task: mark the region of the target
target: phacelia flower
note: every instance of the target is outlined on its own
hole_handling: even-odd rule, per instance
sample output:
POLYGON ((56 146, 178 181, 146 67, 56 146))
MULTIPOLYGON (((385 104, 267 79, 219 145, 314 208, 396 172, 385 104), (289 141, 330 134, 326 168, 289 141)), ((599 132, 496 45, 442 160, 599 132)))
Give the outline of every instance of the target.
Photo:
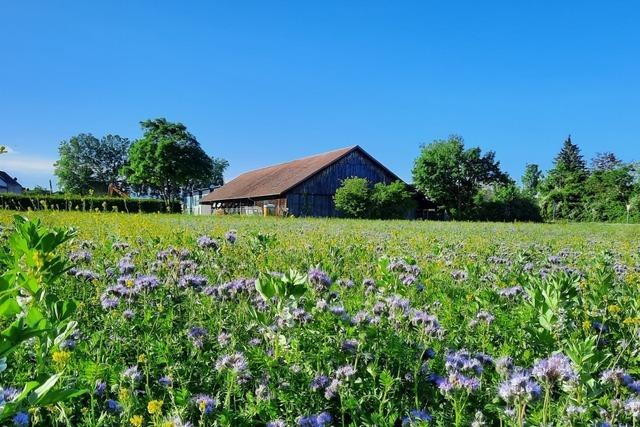
POLYGON ((559 352, 545 359, 540 360, 533 366, 532 375, 540 381, 550 384, 561 383, 571 383, 577 380, 577 375, 571 365, 569 358, 559 352))

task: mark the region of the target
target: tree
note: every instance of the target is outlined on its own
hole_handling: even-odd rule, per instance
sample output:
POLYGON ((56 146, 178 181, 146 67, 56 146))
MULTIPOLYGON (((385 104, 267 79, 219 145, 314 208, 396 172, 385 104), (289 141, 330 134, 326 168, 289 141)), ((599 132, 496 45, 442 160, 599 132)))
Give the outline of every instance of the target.
POLYGON ((352 218, 363 218, 367 217, 369 213, 371 193, 368 180, 364 178, 352 177, 343 180, 341 185, 336 191, 334 198, 334 202, 336 209, 342 213, 347 217, 352 218))
POLYGON ((613 166, 602 169, 597 169, 592 172, 584 183, 583 193, 585 212, 584 214, 585 218, 593 221, 621 221, 625 220, 627 211, 626 207, 632 197, 634 188, 634 178, 632 174, 632 166, 618 161, 617 166, 613 166))
POLYGON ((423 146, 420 155, 415 161, 412 172, 415 187, 429 199, 446 208, 448 212, 458 217, 464 217, 473 206, 473 198, 482 186, 497 183, 507 183, 511 180, 500 168, 499 162, 495 160, 495 153, 490 151, 483 155, 478 147, 465 150, 463 137, 454 135, 445 140, 437 140, 430 144, 423 146))
POLYGON ((618 159, 614 153, 610 152, 606 152, 602 153, 599 153, 592 159, 591 164, 592 164, 591 169, 594 171, 609 171, 613 170, 622 165, 622 161, 618 159))
POLYGON ((210 158, 201 147, 195 136, 188 132, 186 126, 181 123, 170 122, 163 118, 141 121, 141 126, 144 132, 143 137, 132 144, 129 151, 129 162, 124 171, 129 182, 135 186, 138 190, 143 189, 159 195, 167 202, 175 199, 182 190, 203 186, 222 181, 222 173, 228 164, 225 160, 210 158))
POLYGON ((527 195, 531 197, 536 196, 538 192, 540 184, 543 178, 542 172, 537 164, 526 164, 524 175, 522 177, 522 184, 523 192, 527 195))
POLYGON ((372 191, 371 198, 372 210, 371 217, 381 219, 400 219, 405 218, 411 209, 416 205, 412 194, 409 190, 404 182, 398 180, 389 184, 379 183, 375 184, 372 191))
POLYGON ((541 205, 544 215, 548 218, 561 218, 579 220, 584 213, 584 183, 589 174, 578 146, 572 142, 570 135, 565 141, 559 153, 554 160, 554 166, 548 173, 541 187, 543 196, 541 205))
POLYGON ((475 196, 475 206, 473 214, 473 219, 487 221, 528 221, 537 222, 541 221, 540 210, 534 198, 524 191, 519 189, 513 182, 505 185, 497 185, 493 187, 485 187, 475 196))
POLYGON ((85 194, 89 189, 101 193, 105 193, 110 183, 121 183, 123 178, 119 172, 126 163, 128 150, 130 144, 128 139, 115 135, 107 135, 99 139, 91 134, 80 134, 61 142, 59 148, 60 159, 55 163, 55 173, 59 180, 59 184, 65 192, 85 194))

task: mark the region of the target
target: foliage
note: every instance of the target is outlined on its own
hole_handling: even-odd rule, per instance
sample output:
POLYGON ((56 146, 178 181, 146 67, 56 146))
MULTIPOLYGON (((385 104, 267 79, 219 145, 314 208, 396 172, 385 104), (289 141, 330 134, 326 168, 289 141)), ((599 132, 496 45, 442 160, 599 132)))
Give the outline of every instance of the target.
POLYGON ((112 183, 120 183, 124 180, 120 172, 126 162, 128 149, 130 144, 128 139, 115 135, 107 135, 99 139, 91 134, 80 134, 61 142, 59 148, 60 159, 55 163, 55 173, 63 190, 70 193, 86 194, 90 190, 100 193, 106 193, 108 185, 112 183))
POLYGON ((477 194, 474 203, 475 207, 471 218, 475 220, 492 221, 529 221, 538 222, 542 220, 539 208, 535 199, 524 190, 520 190, 515 184, 508 184, 485 189, 477 194))
POLYGON ((522 177, 522 187, 523 193, 530 197, 534 197, 538 194, 540 185, 543 179, 543 174, 538 165, 536 164, 526 164, 525 171, 522 177))
POLYGON ((483 185, 509 182, 508 176, 500 169, 499 162, 495 160, 495 153, 490 151, 483 155, 478 147, 465 149, 462 137, 454 135, 445 140, 437 140, 423 147, 419 156, 415 161, 412 173, 415 186, 420 191, 429 199, 444 207, 455 217, 464 218, 473 207, 473 198, 483 185))
POLYGON ((396 181, 389 184, 379 183, 375 184, 371 193, 372 217, 378 219, 402 219, 407 217, 408 213, 415 208, 415 202, 412 194, 407 187, 407 185, 401 181, 396 181))
POLYGON ((415 204, 413 196, 406 185, 401 181, 396 181, 388 184, 382 183, 377 183, 372 187, 370 182, 365 178, 352 177, 344 180, 334 195, 334 202, 337 210, 349 218, 399 219, 407 218, 415 204))
POLYGON ((554 161, 554 166, 548 173, 541 187, 543 195, 542 204, 543 213, 547 219, 556 219, 561 218, 575 220, 583 220, 584 196, 583 185, 588 176, 588 171, 578 146, 572 142, 570 135, 565 141, 562 148, 554 161))
MULTIPOLYGON (((77 301, 77 332, 63 357, 37 362, 38 346, 26 341, 10 354, 9 367, 0 377, 5 390, 38 377, 36 370, 48 376, 64 372, 58 382, 93 392, 30 412, 35 425, 105 426, 114 425, 170 425, 257 426, 281 419, 280 425, 330 425, 391 427, 397 425, 467 426, 480 420, 487 425, 543 425, 545 419, 556 425, 633 424, 633 414, 623 405, 637 397, 640 360, 635 344, 640 326, 639 267, 640 225, 426 222, 244 217, 197 217, 41 211, 29 214, 52 226, 78 225, 79 232, 63 251, 74 267, 45 289, 61 301, 77 301), (562 371, 545 371, 550 359, 564 363, 562 371), (528 394, 518 394, 523 372, 528 394)), ((12 213, 0 211, 0 222, 9 225, 12 213)))
POLYGON ((192 189, 222 182, 222 173, 229 163, 221 159, 213 159, 206 154, 195 137, 191 134, 183 124, 170 122, 163 118, 159 118, 140 122, 144 133, 143 137, 132 144, 129 151, 129 163, 123 170, 129 182, 140 192, 148 191, 154 194, 159 194, 167 203, 177 198, 181 190, 192 189))
POLYGON ((335 208, 342 213, 345 217, 352 218, 364 218, 368 216, 370 210, 371 190, 368 180, 364 178, 351 177, 342 181, 341 185, 336 191, 334 197, 335 208))
POLYGON ((0 208, 22 211, 35 210, 78 211, 114 211, 132 213, 163 213, 167 212, 172 213, 176 213, 181 212, 181 206, 180 202, 173 202, 168 205, 160 200, 152 199, 137 199, 106 197, 84 197, 76 195, 65 195, 67 194, 56 195, 10 194, 0 194, 0 208))
POLYGON ((15 230, 9 235, 0 253, 0 263, 3 273, 0 277, 0 322, 4 329, 0 335, 0 355, 3 372, 9 364, 11 373, 20 372, 20 365, 11 360, 7 363, 7 357, 21 349, 26 343, 30 343, 36 363, 32 378, 10 399, 3 397, 0 406, 0 420, 6 420, 22 410, 54 404, 82 395, 86 391, 69 388, 54 388, 66 375, 65 365, 53 373, 48 373, 49 358, 61 349, 64 343, 75 331, 77 323, 71 319, 76 309, 76 303, 72 300, 60 300, 51 290, 67 270, 66 260, 57 253, 61 245, 70 240, 76 233, 71 229, 46 229, 39 220, 31 221, 16 215, 13 226, 15 230))
POLYGON ((584 214, 585 219, 596 221, 624 221, 627 211, 626 207, 632 196, 634 189, 634 184, 630 165, 612 163, 605 167, 600 167, 592 171, 584 184, 584 200, 586 211, 584 214))

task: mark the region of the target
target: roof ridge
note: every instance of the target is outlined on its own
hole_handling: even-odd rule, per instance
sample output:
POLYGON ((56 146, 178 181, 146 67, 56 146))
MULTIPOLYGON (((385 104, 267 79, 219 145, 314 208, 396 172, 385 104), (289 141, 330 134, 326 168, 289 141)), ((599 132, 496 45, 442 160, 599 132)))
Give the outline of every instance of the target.
POLYGON ((350 151, 360 146, 356 145, 352 145, 354 146, 349 146, 336 149, 328 151, 291 160, 258 168, 252 169, 248 171, 242 173, 235 178, 234 179, 245 174, 268 169, 270 168, 274 168, 278 167, 299 161, 306 160, 313 158, 318 157, 345 150, 350 151))

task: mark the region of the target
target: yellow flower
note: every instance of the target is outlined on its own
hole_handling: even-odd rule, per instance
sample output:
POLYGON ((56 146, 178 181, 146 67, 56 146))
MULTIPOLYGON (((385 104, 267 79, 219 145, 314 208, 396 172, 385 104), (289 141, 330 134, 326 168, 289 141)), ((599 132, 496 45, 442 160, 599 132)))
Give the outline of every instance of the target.
POLYGON ((586 330, 590 330, 592 325, 590 321, 589 320, 585 320, 582 324, 583 329, 586 330))
POLYGON ((473 294, 470 293, 466 295, 466 300, 470 302, 474 300, 474 298, 475 298, 473 294))
POLYGON ((156 414, 161 412, 163 401, 159 400, 153 400, 148 403, 147 408, 149 414, 156 414))
POLYGON ((609 313, 614 314, 618 313, 622 310, 619 306, 615 304, 612 304, 608 306, 607 309, 609 312, 609 313))
POLYGON ((52 356, 52 359, 55 363, 62 364, 62 365, 67 363, 71 357, 71 353, 69 351, 63 350, 61 351, 55 351, 52 356))
POLYGON ((134 416, 129 419, 131 420, 129 420, 132 426, 137 427, 141 427, 143 423, 144 419, 143 416, 139 415, 134 415, 134 416))
POLYGON ((129 395, 129 390, 125 388, 120 388, 118 394, 120 400, 124 401, 128 399, 129 395))
POLYGON ((140 354, 137 359, 138 361, 138 363, 145 363, 147 360, 147 358, 145 354, 140 354))
POLYGON ((628 317, 623 320, 623 324, 632 325, 636 325, 640 324, 640 317, 628 317))

